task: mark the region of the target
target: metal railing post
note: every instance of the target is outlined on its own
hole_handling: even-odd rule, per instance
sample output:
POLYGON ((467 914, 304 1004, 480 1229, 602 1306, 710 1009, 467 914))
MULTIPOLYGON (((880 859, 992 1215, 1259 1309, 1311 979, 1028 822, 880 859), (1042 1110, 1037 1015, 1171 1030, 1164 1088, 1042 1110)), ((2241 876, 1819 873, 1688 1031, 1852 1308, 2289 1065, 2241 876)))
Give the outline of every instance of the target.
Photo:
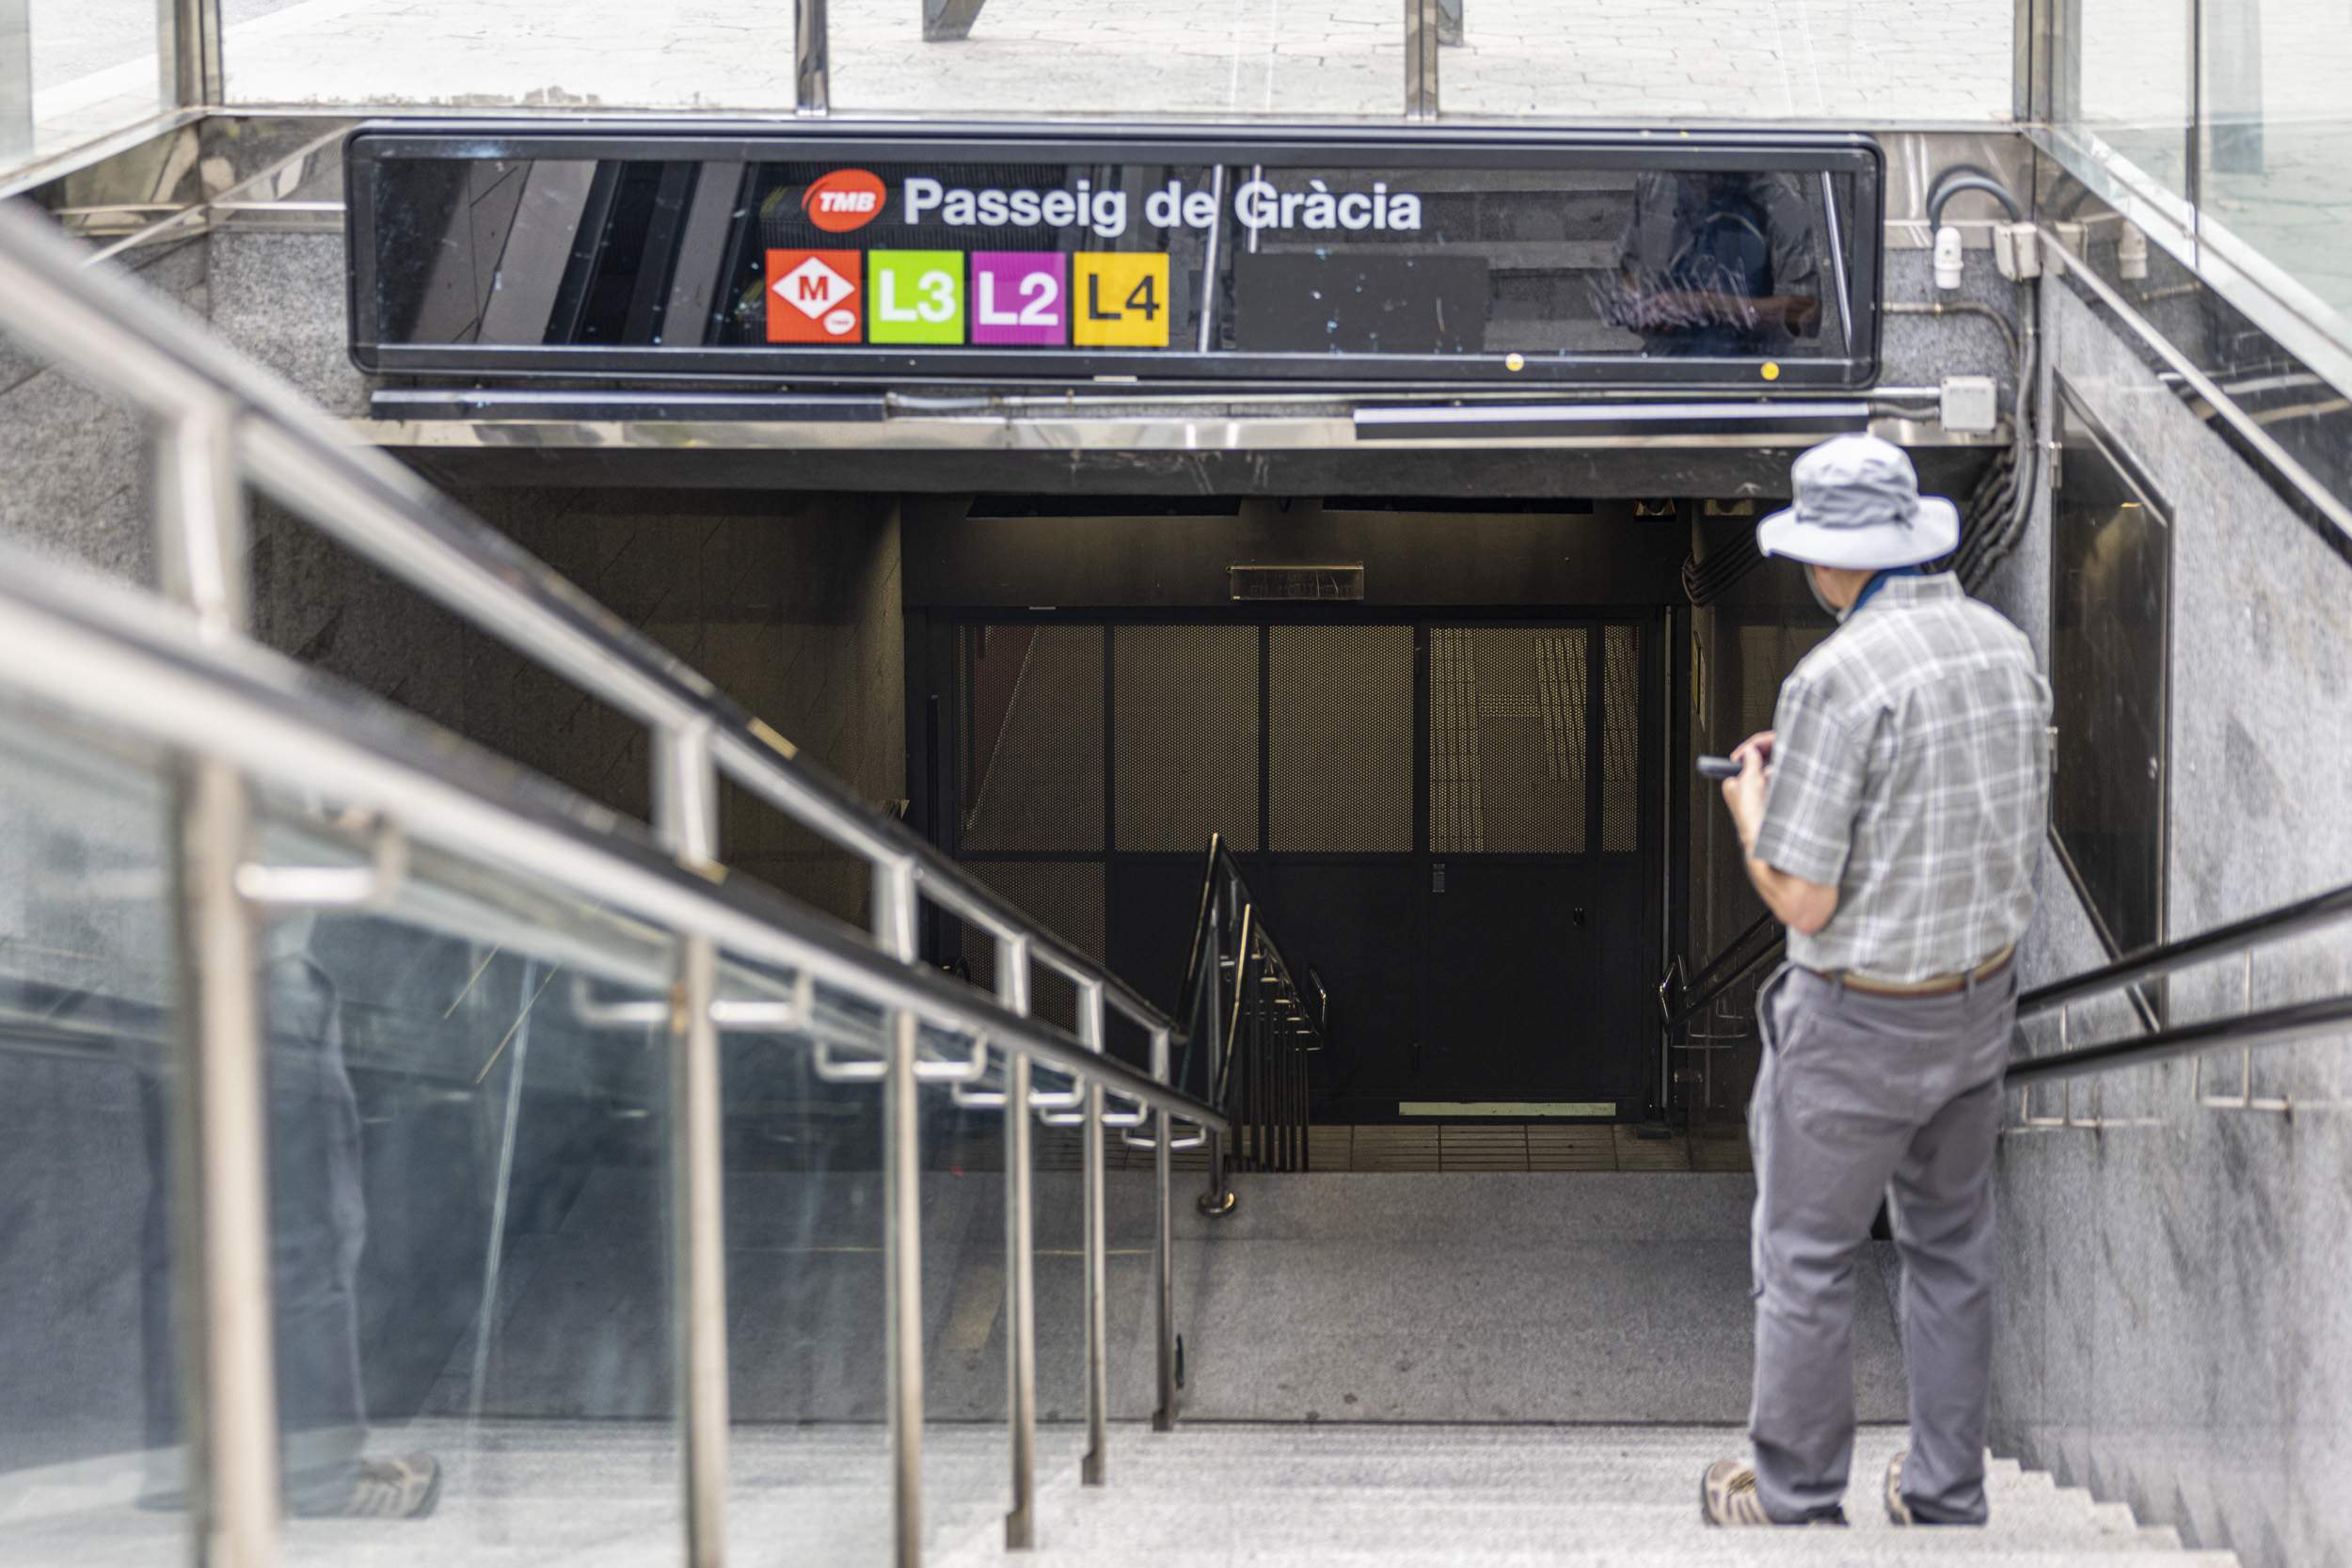
MULTIPOLYGON (((1035 1546, 1036 1437, 1036 1346, 1031 1093, 1032 1062, 1025 1051, 1009 1051, 1005 1069, 1004 1126, 1007 1223, 1006 1245, 1009 1413, 1012 1502, 1005 1522, 1007 1549, 1025 1549, 1035 1546)), ((1030 947, 1025 935, 996 940, 996 992, 1007 1010, 1025 1018, 1031 1010, 1030 947)))
POLYGON ((802 116, 821 117, 830 113, 829 50, 829 19, 827 0, 796 0, 795 14, 796 112, 802 116))
POLYGON ((220 0, 158 0, 160 100, 166 105, 181 108, 218 106, 225 101, 225 71, 223 58, 220 0))
MULTIPOLYGON (((1164 1106, 1154 1114, 1156 1132, 1153 1151, 1155 1225, 1155 1297, 1158 1401, 1152 1420, 1155 1432, 1172 1431, 1176 1418, 1175 1335, 1172 1300, 1172 1116, 1164 1106)), ((1168 1084, 1171 1073, 1171 1044, 1169 1031, 1162 1026, 1152 1031, 1150 1067, 1155 1079, 1168 1084)))
MULTIPOLYGON (((1082 1466, 1082 1483, 1095 1487, 1105 1483, 1107 1407, 1107 1292, 1105 1189, 1105 1152, 1104 1145, 1104 1091, 1100 1080, 1089 1080, 1085 1086, 1081 1134, 1083 1141, 1084 1227, 1088 1448, 1082 1466)), ((1078 986, 1078 1039, 1098 1055, 1104 1051, 1103 984, 1089 979, 1078 986)))
MULTIPOLYGON (((681 936, 670 1002, 670 1168, 673 1274, 673 1330, 684 1441, 683 1496, 690 1568, 720 1568, 725 1558, 726 1454, 729 1424, 724 1245, 722 1085, 716 1021, 717 951, 707 937, 681 936)), ((685 867, 707 872, 717 864, 717 787, 707 722, 654 732, 652 790, 656 835, 685 867)))
MULTIPOLYGON (((243 776, 226 763, 189 756, 175 767, 171 799, 172 942, 177 990, 176 1222, 180 1234, 183 1433, 187 1453, 187 1493, 198 1514, 190 1548, 204 1568, 260 1568, 276 1560, 279 1490, 264 1040, 258 918, 236 886, 252 834, 250 789, 243 776)), ((247 620, 246 509, 233 450, 233 410, 223 402, 187 409, 157 432, 155 536, 166 594, 193 610, 205 636, 224 641, 243 636, 247 620)))
POLYGON ((1405 0, 1406 116, 1409 120, 1425 121, 1438 119, 1439 101, 1439 46, 1442 23, 1438 0, 1405 0))
MULTIPOLYGON (((900 1568, 917 1568, 921 1556, 921 1486, 924 1411, 919 1165, 919 1116, 916 1056, 918 1020, 914 1013, 900 1009, 890 1018, 891 1036, 882 1086, 885 1292, 886 1398, 893 1479, 894 1561, 900 1568)), ((874 869, 873 921, 878 946, 899 962, 912 965, 917 958, 916 896, 912 860, 877 862, 874 869)))
MULTIPOLYGON (((1212 894, 1209 952, 1205 955, 1207 997, 1202 1010, 1200 1053, 1206 1069, 1201 1096, 1220 1111, 1230 1110, 1221 1092, 1228 1039, 1224 986, 1226 889, 1219 885, 1212 894)), ((1202 1213, 1215 1217, 1231 1212, 1235 1202, 1226 1181, 1227 1147, 1224 1134, 1212 1129, 1205 1138, 1207 1183, 1196 1205, 1202 1213)))

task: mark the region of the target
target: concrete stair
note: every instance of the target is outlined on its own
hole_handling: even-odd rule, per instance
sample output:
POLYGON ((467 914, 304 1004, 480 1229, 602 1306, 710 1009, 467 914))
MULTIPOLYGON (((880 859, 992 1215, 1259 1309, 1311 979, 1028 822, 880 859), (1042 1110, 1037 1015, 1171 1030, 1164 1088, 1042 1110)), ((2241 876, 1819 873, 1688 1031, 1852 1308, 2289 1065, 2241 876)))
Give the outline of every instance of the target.
MULTIPOLYGON (((1008 1463, 1002 1428, 961 1423, 926 1429, 925 1560, 935 1567, 1162 1568, 1719 1568, 1783 1562, 1815 1568, 2236 1568, 2232 1553, 2183 1551, 2170 1528, 2141 1528, 2122 1504, 2102 1505, 2004 1460, 1990 1466, 1994 1520, 1985 1529, 1897 1530, 1877 1500, 1884 1463, 1904 1439, 1899 1428, 1866 1427, 1858 1442, 1847 1530, 1725 1531, 1705 1528, 1696 1510, 1698 1474, 1708 1461, 1742 1449, 1736 1427, 1187 1424, 1172 1434, 1124 1422, 1111 1429, 1106 1487, 1079 1485, 1083 1430, 1061 1423, 1041 1429, 1037 1550, 1008 1554, 1002 1545, 1008 1463)), ((344 1568, 633 1568, 679 1560, 678 1453, 675 1428, 630 1422, 423 1422, 378 1433, 378 1451, 427 1449, 445 1465, 441 1508, 426 1521, 289 1521, 283 1560, 344 1568)), ((727 1533, 732 1564, 880 1568, 891 1559, 886 1436, 879 1426, 751 1427, 732 1436, 727 1533)), ((185 1518, 134 1510, 135 1465, 95 1463, 16 1475, 0 1503, 0 1568, 134 1568, 182 1555, 185 1518)))
POLYGON ((1991 1463, 1992 1521, 1984 1529, 1899 1529, 1886 1521, 1878 1493, 1886 1460, 1906 1441, 1900 1428, 1867 1427, 1858 1440, 1847 1529, 1735 1531, 1707 1528, 1697 1513, 1698 1477, 1710 1459, 1743 1451, 1742 1434, 1731 1428, 1188 1425, 1172 1435, 1121 1429, 1113 1439, 1109 1485, 1095 1491, 1064 1473, 1041 1489, 1037 1552, 1009 1555, 992 1526, 931 1559, 946 1568, 1014 1561, 1048 1568, 1068 1564, 1152 1563, 1157 1568, 1349 1568, 1433 1563, 1476 1568, 1658 1568, 1780 1562, 1894 1568, 1912 1563, 1992 1568, 2235 1566, 2232 1553, 2183 1551, 2172 1529, 2141 1528, 2122 1504, 2103 1504, 2005 1460, 1991 1463))

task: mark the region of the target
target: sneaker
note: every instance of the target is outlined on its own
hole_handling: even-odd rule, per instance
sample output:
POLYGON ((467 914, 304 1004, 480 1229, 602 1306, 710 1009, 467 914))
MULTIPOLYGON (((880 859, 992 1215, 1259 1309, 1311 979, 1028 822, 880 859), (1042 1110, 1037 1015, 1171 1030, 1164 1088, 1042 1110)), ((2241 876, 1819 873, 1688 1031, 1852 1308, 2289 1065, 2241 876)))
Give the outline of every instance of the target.
MULTIPOLYGON (((1708 1525, 1718 1527, 1772 1527, 1781 1523, 1771 1518, 1764 1510, 1753 1467, 1726 1458, 1710 1465, 1703 1475, 1701 1496, 1703 1518, 1708 1525)), ((1847 1523, 1841 1509, 1833 1509, 1805 1520, 1801 1524, 1841 1527, 1847 1523)))
POLYGON ((302 1517, 319 1518, 420 1519, 431 1514, 437 1504, 443 1473, 436 1458, 428 1453, 419 1452, 390 1459, 362 1459, 346 1495, 322 1504, 297 1504, 293 1511, 302 1517))
POLYGON ((1890 1523, 1899 1527, 1914 1526, 1916 1521, 1901 1491, 1901 1478, 1908 1450, 1896 1452, 1889 1462, 1884 1478, 1884 1505, 1890 1523))

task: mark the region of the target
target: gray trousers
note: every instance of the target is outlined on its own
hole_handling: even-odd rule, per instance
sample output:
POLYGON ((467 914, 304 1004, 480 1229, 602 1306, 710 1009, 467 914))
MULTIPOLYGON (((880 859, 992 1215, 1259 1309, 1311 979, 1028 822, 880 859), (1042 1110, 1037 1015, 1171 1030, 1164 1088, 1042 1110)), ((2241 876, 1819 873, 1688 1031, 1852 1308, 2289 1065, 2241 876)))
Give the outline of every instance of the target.
POLYGON ((1752 1237, 1756 1318, 1752 1432, 1760 1498, 1772 1519, 1793 1523, 1838 1508, 1847 1488, 1854 1429, 1851 1334, 1856 1260, 1883 1195, 1887 1198, 1904 1270, 1899 1320, 1909 1384, 1911 1447, 1902 1490, 1917 1518, 1943 1523, 1981 1523, 1994 1259, 1991 1164, 2004 1096, 1999 1081, 2015 1026, 2015 966, 1981 984, 1946 996, 1892 998, 1853 991, 1811 972, 1785 965, 1759 991, 1757 1008, 1765 1050, 1748 1117, 1758 1188, 1752 1237))

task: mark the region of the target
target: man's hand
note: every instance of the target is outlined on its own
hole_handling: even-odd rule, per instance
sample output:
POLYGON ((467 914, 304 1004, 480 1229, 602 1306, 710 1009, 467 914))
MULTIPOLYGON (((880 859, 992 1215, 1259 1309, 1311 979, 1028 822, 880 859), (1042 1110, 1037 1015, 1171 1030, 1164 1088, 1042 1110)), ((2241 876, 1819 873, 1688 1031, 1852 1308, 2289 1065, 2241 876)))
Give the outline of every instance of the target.
POLYGON ((1751 848, 1761 823, 1775 732, 1768 730, 1751 736, 1733 751, 1732 759, 1742 764, 1740 774, 1722 784, 1723 795, 1731 813, 1743 850, 1751 848))
POLYGON ((1793 929, 1809 936, 1826 927, 1838 902, 1838 888, 1814 883, 1785 873, 1754 857, 1753 848, 1763 819, 1775 732, 1767 730, 1750 737, 1731 753, 1741 765, 1741 772, 1721 785, 1739 835, 1752 883, 1775 917, 1793 929))

